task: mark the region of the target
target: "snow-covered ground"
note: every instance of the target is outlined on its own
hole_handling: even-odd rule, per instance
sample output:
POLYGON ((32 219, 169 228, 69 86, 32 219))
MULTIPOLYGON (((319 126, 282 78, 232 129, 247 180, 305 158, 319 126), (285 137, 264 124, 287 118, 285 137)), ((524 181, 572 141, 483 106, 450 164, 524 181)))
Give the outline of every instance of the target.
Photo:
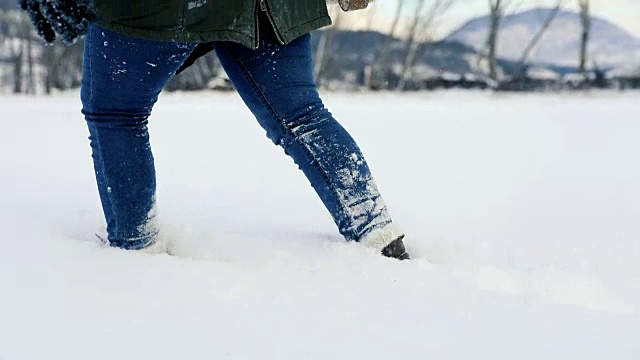
POLYGON ((269 142, 235 94, 163 95, 150 122, 159 180, 159 202, 164 234, 173 240, 175 256, 155 256, 104 248, 95 239, 103 224, 94 182, 87 136, 76 93, 47 98, 0 97, 0 360, 45 359, 448 359, 459 360, 640 359, 640 132, 638 94, 544 95, 522 96, 451 92, 413 95, 328 95, 326 103, 362 146, 396 222, 406 230, 408 247, 416 260, 402 262, 386 259, 360 246, 342 241, 321 203, 291 161, 269 142))

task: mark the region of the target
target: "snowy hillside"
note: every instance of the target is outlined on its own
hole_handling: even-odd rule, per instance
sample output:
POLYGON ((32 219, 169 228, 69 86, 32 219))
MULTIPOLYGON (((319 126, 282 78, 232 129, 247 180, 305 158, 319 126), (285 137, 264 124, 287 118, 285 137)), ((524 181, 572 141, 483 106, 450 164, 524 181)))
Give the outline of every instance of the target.
POLYGON ((640 172, 635 164, 640 150, 637 93, 523 97, 467 92, 434 93, 400 97, 395 95, 332 95, 326 104, 361 143, 397 223, 407 230, 407 244, 415 260, 400 263, 340 239, 328 215, 292 162, 269 142, 236 95, 207 93, 162 95, 150 124, 159 177, 159 204, 165 236, 172 240, 175 256, 153 256, 102 247, 93 236, 103 225, 77 93, 45 98, 1 97, 0 172, 0 360, 280 359, 343 359, 638 360, 640 352, 640 172))
MULTIPOLYGON (((578 66, 581 24, 578 14, 567 11, 561 11, 557 16, 532 54, 530 61, 537 63, 550 64, 561 66, 578 66)), ((593 17, 591 39, 589 48, 590 66, 598 66, 603 68, 620 66, 633 57, 640 54, 640 40, 620 28, 614 24, 597 17, 593 17)), ((552 9, 541 8, 506 16, 503 20, 500 33, 498 54, 502 58, 513 60, 519 59, 528 43, 535 36, 552 9)), ((459 41, 480 50, 486 45, 489 23, 489 17, 483 17, 472 20, 450 35, 448 39, 459 41)))

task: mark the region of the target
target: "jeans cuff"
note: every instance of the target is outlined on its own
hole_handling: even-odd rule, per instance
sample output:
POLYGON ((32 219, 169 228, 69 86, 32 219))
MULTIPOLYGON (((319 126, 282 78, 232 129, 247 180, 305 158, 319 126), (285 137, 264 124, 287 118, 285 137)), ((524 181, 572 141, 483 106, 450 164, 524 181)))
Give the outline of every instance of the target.
POLYGON ((116 240, 109 240, 109 246, 114 247, 120 248, 126 250, 140 250, 152 246, 156 243, 158 236, 158 232, 154 232, 154 233, 146 235, 142 237, 132 239, 116 240))
POLYGON ((392 223, 390 223, 382 227, 372 230, 360 239, 359 242, 365 246, 371 248, 381 251, 385 247, 390 243, 398 238, 404 234, 399 228, 392 223))

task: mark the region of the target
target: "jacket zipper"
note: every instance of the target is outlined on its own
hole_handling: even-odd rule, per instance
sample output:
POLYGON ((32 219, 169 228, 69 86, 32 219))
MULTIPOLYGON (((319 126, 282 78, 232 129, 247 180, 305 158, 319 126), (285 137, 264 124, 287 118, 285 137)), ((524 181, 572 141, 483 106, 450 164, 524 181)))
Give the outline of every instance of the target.
MULTIPOLYGON (((265 14, 271 25, 273 29, 277 39, 280 43, 281 45, 285 45, 285 43, 278 32, 278 31, 271 15, 268 9, 266 0, 259 0, 260 2, 260 8, 265 14)), ((259 29, 256 30, 259 32, 259 29)))

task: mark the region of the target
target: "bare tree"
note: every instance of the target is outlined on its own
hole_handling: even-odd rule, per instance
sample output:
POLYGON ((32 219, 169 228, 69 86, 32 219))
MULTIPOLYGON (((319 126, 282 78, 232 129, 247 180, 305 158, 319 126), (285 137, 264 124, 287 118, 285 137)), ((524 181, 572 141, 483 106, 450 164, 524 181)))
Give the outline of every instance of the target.
POLYGON ((320 31, 320 35, 318 40, 318 44, 316 48, 314 70, 314 75, 318 83, 321 83, 325 71, 327 66, 331 60, 331 56, 329 52, 335 36, 335 30, 340 29, 342 25, 342 12, 339 7, 334 7, 335 12, 332 16, 333 24, 331 29, 320 31))
POLYGON ((509 0, 489 0, 490 14, 490 26, 487 41, 488 52, 487 56, 489 65, 489 77, 494 80, 497 80, 498 76, 497 71, 497 53, 498 39, 501 20, 504 13, 505 1, 509 0))
POLYGON ((0 10, 0 71, 10 68, 9 73, 2 77, 0 87, 4 89, 10 89, 14 93, 18 93, 35 94, 37 85, 37 74, 36 70, 38 59, 36 48, 38 44, 36 40, 36 35, 27 16, 20 11, 8 9, 0 10))
MULTIPOLYGON (((360 41, 363 42, 365 41, 365 34, 369 33, 373 28, 374 22, 376 21, 378 13, 378 7, 374 6, 368 8, 365 13, 366 21, 364 26, 364 30, 360 36, 360 41)), ((373 80, 374 76, 373 69, 373 65, 370 63, 364 65, 362 72, 362 84, 368 89, 373 89, 373 80)))
POLYGON ((398 90, 404 90, 406 83, 406 74, 408 70, 408 65, 411 60, 410 58, 416 41, 416 37, 418 32, 418 28, 423 18, 422 12, 426 4, 426 0, 417 0, 416 7, 408 32, 407 36, 406 45, 406 54, 402 69, 399 78, 398 90))
POLYGON ((320 35, 318 39, 318 44, 316 48, 316 52, 314 58, 314 76, 317 82, 319 80, 321 75, 325 60, 324 56, 326 55, 327 41, 328 36, 326 30, 320 32, 320 35))
POLYGON ((399 36, 398 29, 400 28, 401 20, 407 1, 405 0, 396 0, 396 5, 391 24, 388 31, 388 35, 380 49, 379 54, 377 57, 369 67, 365 69, 365 80, 366 86, 370 89, 374 87, 373 80, 374 77, 379 80, 377 86, 388 88, 389 86, 388 82, 391 72, 390 68, 392 63, 393 55, 392 46, 396 41, 396 37, 399 36))
POLYGON ((517 13, 526 0, 488 0, 489 8, 489 16, 490 22, 487 40, 479 52, 485 56, 481 57, 478 57, 476 65, 479 66, 483 60, 487 60, 489 67, 490 78, 497 80, 498 75, 497 72, 497 52, 500 27, 507 11, 513 13, 517 13))
POLYGON ((543 22, 539 30, 538 31, 527 45, 520 58, 518 62, 518 67, 516 73, 517 76, 522 76, 524 71, 525 65, 529 57, 531 52, 539 42, 548 29, 555 19, 562 8, 564 4, 565 0, 557 0, 556 5, 549 13, 543 22))
POLYGON ((410 70, 413 68, 418 55, 418 51, 423 44, 432 40, 433 30, 433 26, 436 20, 447 12, 456 0, 433 0, 432 5, 425 11, 427 0, 418 0, 416 6, 415 12, 410 24, 407 35, 406 46, 406 53, 399 77, 398 90, 405 90, 410 70))
POLYGON ((579 68, 581 74, 586 75, 587 60, 588 54, 588 46, 590 35, 591 27, 590 4, 590 0, 578 0, 580 9, 580 15, 582 28, 581 39, 580 59, 579 68))
POLYGON ((12 90, 14 94, 19 94, 23 92, 23 70, 24 54, 23 49, 22 42, 19 42, 17 47, 11 46, 11 59, 13 62, 13 76, 14 82, 12 90))
MULTIPOLYGON (((28 54, 29 50, 27 44, 32 31, 30 22, 23 16, 18 16, 14 24, 14 30, 12 33, 13 39, 10 40, 8 48, 11 60, 13 64, 13 93, 22 93, 27 90, 24 85, 26 79, 27 85, 31 80, 25 78, 25 70, 24 72, 25 61, 28 61, 28 54)), ((26 76, 30 75, 28 72, 26 76)))
POLYGON ((397 0, 397 4, 396 9, 391 26, 389 31, 389 35, 391 38, 395 37, 402 14, 402 12, 405 6, 406 2, 406 0, 397 0))
POLYGON ((34 49, 33 40, 34 40, 32 35, 28 35, 26 40, 27 64, 27 80, 26 93, 32 95, 36 94, 36 83, 35 66, 34 49))

